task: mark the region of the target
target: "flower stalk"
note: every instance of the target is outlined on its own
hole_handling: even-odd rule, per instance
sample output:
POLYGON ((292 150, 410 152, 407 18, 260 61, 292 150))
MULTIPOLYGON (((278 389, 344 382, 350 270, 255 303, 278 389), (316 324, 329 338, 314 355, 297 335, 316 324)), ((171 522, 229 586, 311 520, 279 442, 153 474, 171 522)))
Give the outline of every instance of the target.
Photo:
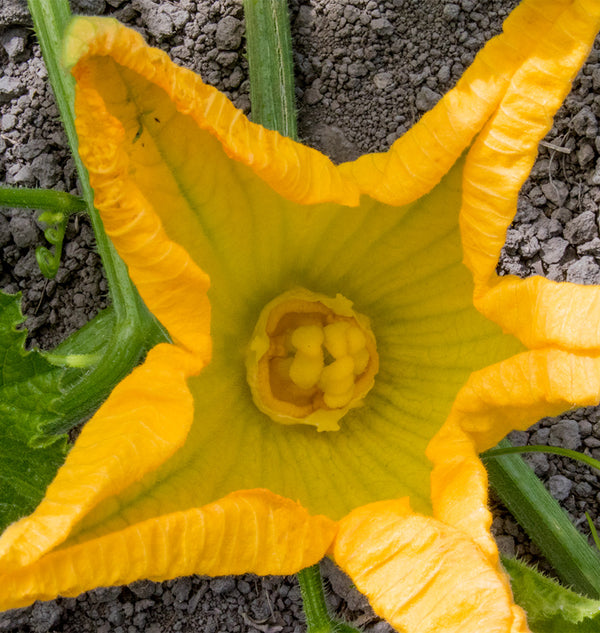
POLYGON ((303 601, 303 607, 306 619, 307 629, 307 633, 359 633, 359 630, 343 622, 336 620, 330 616, 326 603, 322 579, 319 565, 318 564, 300 571, 296 574, 299 584, 303 601))
POLYGON ((250 93, 253 121, 292 139, 297 140, 297 119, 296 115, 291 35, 288 7, 286 0, 244 0, 247 53, 250 76, 250 93))

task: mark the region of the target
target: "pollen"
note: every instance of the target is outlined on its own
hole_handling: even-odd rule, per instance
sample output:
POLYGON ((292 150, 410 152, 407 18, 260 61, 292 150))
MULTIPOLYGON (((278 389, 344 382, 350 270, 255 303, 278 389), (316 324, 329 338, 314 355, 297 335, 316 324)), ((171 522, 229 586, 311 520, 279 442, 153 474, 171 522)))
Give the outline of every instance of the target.
POLYGON ((365 397, 373 386, 379 363, 374 335, 367 317, 354 311, 352 302, 340 294, 333 298, 297 288, 272 300, 261 312, 248 349, 246 362, 248 383, 256 406, 273 420, 283 424, 306 424, 314 426, 320 431, 339 430, 339 420, 351 409, 362 405, 365 397))

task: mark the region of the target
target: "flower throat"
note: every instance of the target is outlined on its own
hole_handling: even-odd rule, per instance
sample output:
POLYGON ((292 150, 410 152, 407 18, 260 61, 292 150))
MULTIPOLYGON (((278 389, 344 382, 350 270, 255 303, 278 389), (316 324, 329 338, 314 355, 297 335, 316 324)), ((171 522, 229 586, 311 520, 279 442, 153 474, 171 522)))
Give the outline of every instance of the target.
POLYGON ((373 385, 378 368, 378 359, 375 340, 368 318, 352 310, 352 302, 339 294, 332 298, 302 289, 296 289, 281 295, 266 305, 259 317, 247 353, 247 377, 256 406, 275 421, 284 424, 306 424, 316 426, 319 431, 339 430, 339 421, 350 409, 361 405, 364 398, 373 385))

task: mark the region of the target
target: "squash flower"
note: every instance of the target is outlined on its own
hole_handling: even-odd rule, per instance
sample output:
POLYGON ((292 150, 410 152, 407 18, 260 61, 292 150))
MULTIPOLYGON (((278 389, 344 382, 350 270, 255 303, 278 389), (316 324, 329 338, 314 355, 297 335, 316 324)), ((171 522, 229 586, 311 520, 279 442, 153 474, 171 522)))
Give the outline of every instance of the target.
POLYGON ((600 27, 599 0, 526 0, 508 17, 502 34, 489 41, 454 88, 388 151, 336 166, 321 153, 250 122, 225 96, 144 43, 138 34, 107 18, 75 18, 68 31, 65 60, 77 80, 76 109, 80 148, 105 226, 147 305, 169 332, 173 344, 159 344, 115 390, 83 430, 36 511, 8 527, 0 539, 0 607, 7 608, 143 578, 159 580, 190 574, 291 574, 331 555, 384 619, 403 633, 515 633, 528 631, 524 612, 515 604, 490 531, 486 472, 477 455, 514 429, 524 429, 543 416, 597 403, 600 392, 600 287, 496 275, 497 260, 537 149, 600 27))

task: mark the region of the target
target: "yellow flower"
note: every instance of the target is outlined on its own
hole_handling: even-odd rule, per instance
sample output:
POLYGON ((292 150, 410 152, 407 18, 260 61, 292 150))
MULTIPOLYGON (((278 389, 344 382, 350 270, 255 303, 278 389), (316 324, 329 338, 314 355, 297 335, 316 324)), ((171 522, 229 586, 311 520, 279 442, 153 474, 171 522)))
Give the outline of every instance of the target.
POLYGON ((477 456, 510 431, 573 406, 596 404, 600 390, 599 330, 600 288, 496 275, 495 266, 536 150, 600 26, 599 0, 526 0, 507 20, 504 33, 488 43, 453 90, 388 151, 336 167, 322 154, 251 123, 220 93, 143 43, 138 34, 106 19, 78 18, 71 25, 65 56, 76 78, 79 143, 105 226, 146 303, 174 340, 152 349, 143 365, 121 382, 81 434, 36 512, 7 528, 0 540, 0 607, 5 608, 141 578, 164 579, 186 574, 289 574, 331 554, 383 617, 400 632, 526 632, 524 613, 515 606, 491 536, 485 471, 477 456))

